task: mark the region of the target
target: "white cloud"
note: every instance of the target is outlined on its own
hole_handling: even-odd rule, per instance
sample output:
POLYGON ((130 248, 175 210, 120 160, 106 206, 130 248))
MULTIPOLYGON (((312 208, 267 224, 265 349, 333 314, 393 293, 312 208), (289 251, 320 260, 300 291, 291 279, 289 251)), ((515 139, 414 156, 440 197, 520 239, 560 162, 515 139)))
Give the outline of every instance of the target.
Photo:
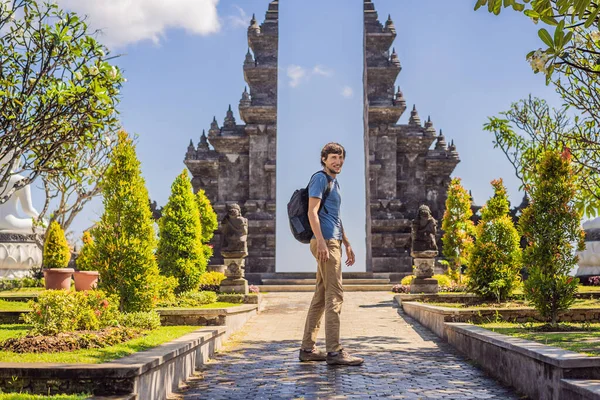
POLYGON ((129 44, 148 39, 158 44, 168 28, 179 28, 193 34, 206 35, 219 31, 220 25, 216 6, 219 0, 118 0, 56 0, 62 8, 74 11, 81 15, 87 15, 89 24, 92 29, 102 29, 102 35, 99 40, 110 48, 124 47, 129 44))
POLYGON ((321 65, 317 65, 313 68, 312 73, 315 75, 319 75, 327 77, 329 77, 333 75, 333 71, 321 65))
POLYGON ((342 92, 341 93, 344 98, 352 98, 353 96, 353 90, 351 87, 347 86, 345 86, 342 90, 342 92))
POLYGON ((237 28, 245 28, 249 26, 251 18, 248 16, 244 9, 236 5, 233 6, 238 10, 239 15, 231 15, 227 17, 232 27, 237 28))
POLYGON ((303 80, 306 78, 306 71, 303 67, 296 65, 290 65, 287 69, 287 75, 290 79, 289 85, 294 88, 298 86, 301 82, 303 80))
POLYGON ((287 75, 290 80, 289 85, 294 88, 298 86, 302 83, 309 80, 312 76, 316 76, 331 77, 333 74, 333 70, 321 65, 315 65, 312 69, 308 69, 304 67, 296 65, 291 65, 287 67, 287 75))

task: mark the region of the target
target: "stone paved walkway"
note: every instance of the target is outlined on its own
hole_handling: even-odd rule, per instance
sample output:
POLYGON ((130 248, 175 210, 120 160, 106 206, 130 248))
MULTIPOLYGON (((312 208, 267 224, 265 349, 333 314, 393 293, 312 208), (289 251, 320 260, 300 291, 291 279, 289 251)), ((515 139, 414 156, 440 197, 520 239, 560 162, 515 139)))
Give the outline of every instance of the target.
MULTIPOLYGON (((300 363, 297 359, 299 346, 311 293, 271 293, 266 295, 266 310, 248 322, 242 331, 232 337, 229 344, 202 370, 197 378, 190 382, 190 387, 183 395, 183 399, 362 399, 377 398, 410 399, 519 399, 511 390, 501 386, 454 352, 450 346, 438 340, 437 336, 392 306, 392 294, 379 292, 347 292, 342 312, 342 342, 346 349, 365 358, 364 366, 348 367, 329 366, 324 363, 300 363)), ((324 349, 324 339, 318 343, 324 349)), ((324 331, 319 336, 324 338, 324 331)))

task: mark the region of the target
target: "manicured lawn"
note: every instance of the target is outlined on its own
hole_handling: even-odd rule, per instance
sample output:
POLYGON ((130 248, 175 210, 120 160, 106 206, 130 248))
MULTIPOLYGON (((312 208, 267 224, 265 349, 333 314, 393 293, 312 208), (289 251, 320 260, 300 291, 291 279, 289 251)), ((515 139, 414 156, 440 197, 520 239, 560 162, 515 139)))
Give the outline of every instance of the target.
POLYGON ((578 292, 581 293, 600 293, 600 286, 588 286, 578 285, 578 292))
POLYGON ((582 326, 581 332, 561 332, 557 333, 533 332, 528 327, 540 326, 542 323, 530 323, 525 326, 523 324, 502 322, 500 323, 491 323, 480 325, 485 328, 498 333, 534 341, 551 346, 557 347, 576 352, 583 353, 593 356, 600 356, 600 323, 595 323, 587 325, 570 324, 574 326, 582 326))
MULTIPOLYGON (((4 351, 0 351, 0 362, 38 362, 61 363, 101 363, 113 360, 144 350, 151 348, 175 339, 200 328, 197 326, 166 326, 151 332, 146 336, 134 339, 117 345, 99 349, 85 349, 62 353, 47 353, 43 354, 27 353, 20 354, 4 351)), ((0 325, 0 340, 25 334, 27 331, 27 325, 0 325)))
POLYGON ((29 308, 27 304, 27 302, 13 301, 9 301, 0 299, 0 311, 15 311, 28 310, 29 308))
POLYGON ((42 395, 20 394, 15 393, 13 394, 0 394, 0 400, 81 400, 87 399, 91 396, 84 394, 78 395, 60 395, 46 396, 42 395))
POLYGON ((195 307, 178 307, 158 308, 158 310, 170 310, 191 309, 209 309, 226 308, 240 306, 245 304, 236 303, 220 302, 215 302, 217 303, 213 303, 201 306, 195 307))
MULTIPOLYGON (((476 305, 468 305, 464 303, 438 302, 424 302, 424 304, 443 307, 467 309, 488 308, 532 308, 527 301, 521 300, 512 300, 507 302, 499 303, 489 302, 476 305)), ((600 308, 600 299, 576 299, 571 308, 600 308)))

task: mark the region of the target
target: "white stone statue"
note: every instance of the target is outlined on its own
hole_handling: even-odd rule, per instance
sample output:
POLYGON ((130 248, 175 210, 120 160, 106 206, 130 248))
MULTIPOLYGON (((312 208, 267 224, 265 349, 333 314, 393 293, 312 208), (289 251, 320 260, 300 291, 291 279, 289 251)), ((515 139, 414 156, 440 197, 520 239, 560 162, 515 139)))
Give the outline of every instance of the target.
MULTIPOLYGON (((0 205, 0 232, 4 231, 18 233, 33 233, 33 218, 37 218, 39 214, 33 206, 30 186, 26 185, 13 193, 7 201, 0 205), (20 205, 22 212, 30 218, 20 217, 18 207, 20 205)), ((0 187, 0 197, 4 196, 19 181, 25 177, 18 174, 12 174, 9 178, 6 184, 0 187)), ((7 168, 9 168, 8 164, 13 156, 13 151, 10 151, 4 158, 0 159, 0 171, 3 171, 7 168)), ((19 168, 19 160, 16 164, 12 171, 19 168)))
POLYGON ((574 275, 583 277, 596 275, 600 275, 600 238, 598 235, 598 231, 600 231, 600 217, 584 222, 582 225, 583 229, 587 232, 585 244, 585 248, 583 251, 577 252, 579 258, 577 271, 574 275))

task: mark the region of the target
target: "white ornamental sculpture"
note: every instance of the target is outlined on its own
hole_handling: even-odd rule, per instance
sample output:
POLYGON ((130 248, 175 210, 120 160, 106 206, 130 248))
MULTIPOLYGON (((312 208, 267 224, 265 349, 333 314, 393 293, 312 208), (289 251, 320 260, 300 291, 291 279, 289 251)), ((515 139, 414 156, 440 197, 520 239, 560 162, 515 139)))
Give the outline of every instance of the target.
POLYGON ((585 249, 577 254, 579 258, 578 263, 578 269, 575 276, 587 278, 585 277, 600 275, 600 217, 584 222, 582 226, 586 234, 585 245, 585 249))
MULTIPOLYGON (((33 228, 33 219, 39 217, 38 213, 33 206, 30 186, 26 185, 13 193, 5 203, 0 204, 0 278, 17 278, 26 276, 32 267, 42 265, 42 252, 37 245, 34 239, 33 228), (19 206, 23 215, 19 212, 19 206)), ((0 186, 0 197, 4 196, 24 177, 18 174, 12 174, 5 185, 0 186)), ((5 172, 13 155, 12 151, 0 160, 0 171, 5 172)), ((11 171, 17 170, 19 166, 18 161, 11 171)))

